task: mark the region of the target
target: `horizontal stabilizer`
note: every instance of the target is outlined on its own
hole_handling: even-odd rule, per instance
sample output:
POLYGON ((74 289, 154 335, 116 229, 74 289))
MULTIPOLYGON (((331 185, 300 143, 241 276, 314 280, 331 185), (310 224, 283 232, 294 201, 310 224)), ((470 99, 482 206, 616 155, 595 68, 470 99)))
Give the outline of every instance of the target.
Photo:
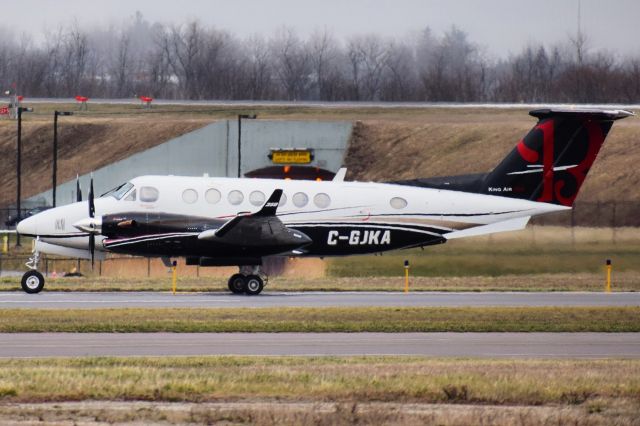
POLYGON ((524 229, 530 219, 530 215, 525 217, 516 218, 485 225, 474 227, 459 231, 455 231, 444 235, 447 240, 465 237, 477 236, 501 232, 515 231, 524 229))

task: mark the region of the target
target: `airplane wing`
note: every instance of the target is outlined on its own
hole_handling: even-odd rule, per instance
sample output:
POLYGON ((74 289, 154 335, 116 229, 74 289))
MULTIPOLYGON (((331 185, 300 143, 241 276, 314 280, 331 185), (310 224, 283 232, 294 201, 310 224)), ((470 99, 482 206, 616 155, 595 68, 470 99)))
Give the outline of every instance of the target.
POLYGON ((282 189, 276 189, 258 212, 251 214, 240 214, 216 229, 203 231, 197 237, 201 240, 213 240, 231 245, 260 247, 259 246, 277 247, 282 246, 283 252, 302 247, 312 242, 308 236, 301 232, 287 228, 275 214, 283 192, 282 189))
MULTIPOLYGON (((265 217, 268 216, 275 216, 278 205, 283 192, 283 189, 276 189, 264 205, 261 210, 251 215, 239 215, 230 220, 213 232, 214 236, 221 238, 225 236, 228 232, 244 220, 245 222, 247 218, 265 217)), ((207 236, 199 237, 199 239, 207 239, 207 236)), ((203 232, 209 232, 208 230, 203 232)))

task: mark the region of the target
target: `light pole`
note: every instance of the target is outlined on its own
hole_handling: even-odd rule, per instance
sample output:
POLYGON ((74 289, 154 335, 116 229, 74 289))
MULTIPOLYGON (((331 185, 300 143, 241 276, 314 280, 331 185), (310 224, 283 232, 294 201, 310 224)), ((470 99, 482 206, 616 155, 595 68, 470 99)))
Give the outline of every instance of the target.
POLYGON ((258 115, 254 114, 250 115, 246 114, 239 114, 238 117, 238 166, 237 177, 240 178, 241 176, 241 127, 242 119, 256 119, 258 115))
POLYGON ((56 208, 56 197, 57 175, 57 157, 58 143, 57 136, 58 116, 72 116, 74 112, 60 111, 55 110, 54 113, 54 122, 53 145, 53 162, 52 169, 53 167, 52 176, 52 206, 56 208))
MULTIPOLYGON (((31 108, 27 108, 19 106, 17 109, 17 159, 16 163, 17 183, 16 205, 17 213, 17 220, 16 225, 21 219, 21 153, 22 145, 21 141, 22 125, 22 112, 31 112, 34 110, 31 108)), ((16 235, 16 246, 20 246, 20 235, 18 232, 16 235)))

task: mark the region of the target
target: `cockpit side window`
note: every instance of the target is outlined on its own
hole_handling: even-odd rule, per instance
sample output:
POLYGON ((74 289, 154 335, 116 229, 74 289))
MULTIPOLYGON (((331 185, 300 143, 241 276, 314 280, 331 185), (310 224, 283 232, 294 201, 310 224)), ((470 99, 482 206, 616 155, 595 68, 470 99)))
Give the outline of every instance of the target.
POLYGON ((157 188, 149 186, 144 186, 140 188, 139 193, 139 200, 142 202, 154 202, 158 200, 159 196, 159 192, 157 188))
POLYGON ((133 186, 133 184, 129 182, 126 182, 111 190, 101 195, 101 197, 111 196, 118 200, 120 200, 133 186))
POLYGON ((124 200, 127 201, 136 201, 136 189, 133 189, 125 198, 124 200))

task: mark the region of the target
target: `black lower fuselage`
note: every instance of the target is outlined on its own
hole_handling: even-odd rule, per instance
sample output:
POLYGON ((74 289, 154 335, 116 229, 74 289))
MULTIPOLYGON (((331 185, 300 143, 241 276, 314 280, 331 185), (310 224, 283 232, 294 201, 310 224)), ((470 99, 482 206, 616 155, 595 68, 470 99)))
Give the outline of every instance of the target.
POLYGON ((244 229, 242 234, 224 238, 198 239, 201 232, 219 229, 228 219, 214 219, 157 213, 125 213, 104 216, 102 230, 104 247, 112 252, 157 257, 172 257, 176 256, 218 258, 258 258, 271 255, 334 256, 375 253, 403 248, 431 245, 444 242, 444 230, 414 225, 402 226, 381 223, 349 222, 337 223, 333 222, 286 225, 287 229, 296 231, 308 238, 303 244, 280 237, 281 232, 266 221, 244 229))

